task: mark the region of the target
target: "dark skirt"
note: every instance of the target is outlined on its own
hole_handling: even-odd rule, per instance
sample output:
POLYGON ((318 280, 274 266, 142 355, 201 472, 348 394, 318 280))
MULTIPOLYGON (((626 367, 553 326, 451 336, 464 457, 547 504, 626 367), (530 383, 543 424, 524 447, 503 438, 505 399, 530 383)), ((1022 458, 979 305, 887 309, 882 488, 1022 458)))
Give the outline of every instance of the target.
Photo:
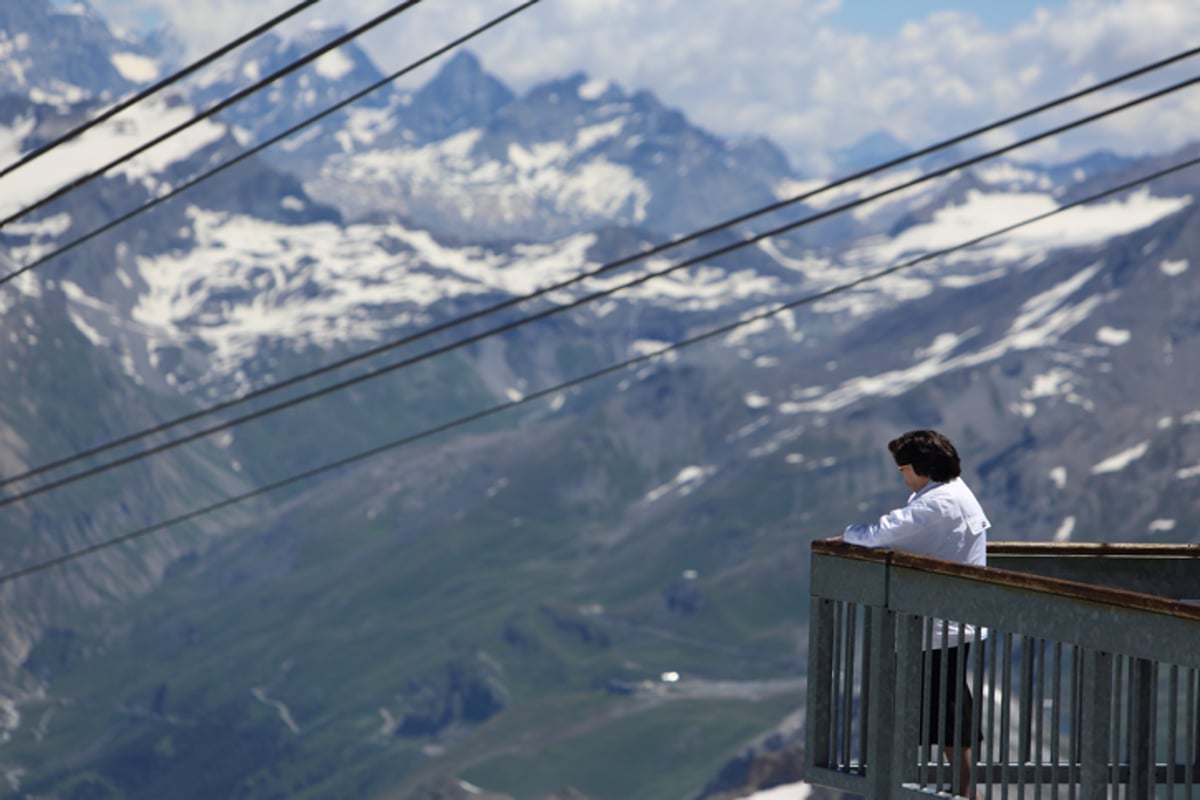
POLYGON ((944 649, 939 648, 925 653, 923 658, 922 697, 921 707, 922 711, 920 744, 952 746, 957 742, 961 746, 976 746, 983 741, 982 729, 977 724, 972 726, 973 701, 968 681, 969 673, 965 667, 970 645, 965 643, 958 646, 944 649), (947 688, 944 694, 941 686, 943 653, 946 657, 945 672, 947 680, 947 688), (964 670, 961 684, 958 678, 959 660, 960 656, 964 662, 964 670), (924 697, 928 685, 931 697, 924 697))

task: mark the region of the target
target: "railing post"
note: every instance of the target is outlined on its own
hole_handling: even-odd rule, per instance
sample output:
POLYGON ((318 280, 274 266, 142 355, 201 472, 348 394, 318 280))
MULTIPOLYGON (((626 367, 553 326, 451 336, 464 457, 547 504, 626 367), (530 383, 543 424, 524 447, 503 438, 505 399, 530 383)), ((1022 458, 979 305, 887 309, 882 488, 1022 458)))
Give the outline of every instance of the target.
POLYGON ((895 717, 896 661, 895 652, 896 630, 894 614, 887 607, 868 607, 870 618, 870 638, 866 655, 869 656, 868 679, 872 689, 867 702, 865 724, 867 729, 866 772, 869 788, 869 797, 875 800, 883 800, 892 796, 893 788, 899 785, 893 770, 895 717))
POLYGON ((807 679, 806 746, 807 767, 831 767, 832 701, 834 618, 834 601, 813 596, 811 607, 809 629, 809 668, 807 679))
POLYGON ((1145 659, 1138 658, 1131 661, 1129 686, 1131 709, 1130 722, 1130 762, 1129 797, 1139 800, 1152 796, 1155 776, 1154 772, 1152 739, 1153 735, 1151 720, 1153 709, 1153 663, 1145 659))
POLYGON ((1107 795, 1110 730, 1113 721, 1109 715, 1112 680, 1113 656, 1109 653, 1085 649, 1082 659, 1082 721, 1080 754, 1081 758, 1081 789, 1080 800, 1103 800, 1107 795))
POLYGON ((919 741, 922 714, 920 701, 923 677, 922 660, 922 627, 920 618, 907 614, 898 614, 895 622, 896 636, 895 642, 896 658, 894 694, 895 699, 892 772, 895 784, 916 783, 921 779, 921 771, 918 766, 919 741))

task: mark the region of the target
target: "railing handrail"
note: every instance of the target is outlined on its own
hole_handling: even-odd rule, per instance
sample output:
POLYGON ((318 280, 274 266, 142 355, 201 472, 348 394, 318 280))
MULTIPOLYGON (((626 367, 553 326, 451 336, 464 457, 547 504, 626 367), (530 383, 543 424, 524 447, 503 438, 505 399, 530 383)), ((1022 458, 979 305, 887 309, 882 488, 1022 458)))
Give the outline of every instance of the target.
POLYGON ((987 551, 989 555, 1039 555, 1099 557, 1108 556, 1129 556, 1189 559, 1200 559, 1200 544, 1123 543, 1083 542, 1070 543, 1054 542, 998 541, 988 543, 987 551))
MULTIPOLYGON (((898 551, 864 547, 833 540, 815 540, 812 544, 812 553, 874 562, 926 572, 952 576, 973 581, 1021 589, 1121 608, 1200 621, 1200 604, 1124 589, 1105 587, 1079 581, 1031 574, 992 566, 981 567, 898 551)), ((1200 546, 1190 545, 1043 545, 1005 542, 988 545, 989 556, 1006 554, 1125 555, 1191 558, 1200 558, 1200 546)))

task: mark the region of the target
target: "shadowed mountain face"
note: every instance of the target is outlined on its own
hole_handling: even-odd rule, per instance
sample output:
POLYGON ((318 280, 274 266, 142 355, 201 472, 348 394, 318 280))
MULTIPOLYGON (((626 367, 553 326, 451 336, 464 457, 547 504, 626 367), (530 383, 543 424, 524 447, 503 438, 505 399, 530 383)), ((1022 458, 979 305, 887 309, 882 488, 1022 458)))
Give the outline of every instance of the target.
MULTIPOLYGON (((883 444, 903 429, 935 426, 954 439, 999 540, 1196 541, 1200 455, 1196 176, 1189 171, 938 258, 924 257, 1194 154, 1131 161, 1098 154, 1068 168, 989 163, 760 242, 749 235, 885 189, 877 179, 626 265, 676 235, 803 190, 769 142, 725 143, 645 93, 577 74, 515 95, 463 53, 412 92, 389 89, 79 245, 73 244, 380 75, 353 49, 248 104, 0 229, 4 272, 39 266, 0 287, 1 466, 8 477, 366 352, 376 354, 152 439, 149 447, 346 380, 346 387, 100 475, 0 506, 9 533, 0 544, 3 575, 134 532, 133 541, 0 586, 4 598, 0 666, 6 776, 22 795, 74 797, 429 797, 596 798, 719 797, 790 777, 803 718, 808 543, 902 503, 906 495, 883 444), (518 304, 508 302, 602 269, 603 274, 518 304), (573 381, 634 358, 635 363, 577 384, 573 381)), ((252 74, 265 74, 332 33, 315 31, 303 42, 264 41, 166 98, 0 182, 5 217, 142 138, 186 120, 252 74)), ((130 86, 94 64, 86 80, 26 47, 29 77, 0 103, 5 164, 77 123, 130 86), (51 83, 78 102, 47 101, 51 83)), ((149 75, 153 48, 112 35, 101 21, 32 3, 0 12, 9 41, 76 24, 92 56, 136 74, 121 53, 140 52, 149 75)), ((5 486, 19 493, 135 451, 130 447, 5 486)))

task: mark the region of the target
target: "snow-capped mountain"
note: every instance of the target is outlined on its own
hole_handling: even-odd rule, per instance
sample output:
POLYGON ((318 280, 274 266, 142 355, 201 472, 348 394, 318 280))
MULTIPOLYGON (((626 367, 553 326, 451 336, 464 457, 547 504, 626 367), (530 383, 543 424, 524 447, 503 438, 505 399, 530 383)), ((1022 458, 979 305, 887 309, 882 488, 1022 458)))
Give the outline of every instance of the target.
MULTIPOLYGON (((3 508, 16 535, 0 543, 5 572, 330 464, 339 466, 251 503, 44 577, 34 593, 7 584, 0 652, 0 721, 9 784, 36 796, 116 786, 130 796, 395 796, 446 773, 522 798, 574 784, 591 797, 654 798, 700 790, 718 764, 795 710, 803 654, 805 545, 904 499, 881 445, 901 428, 938 426, 961 445, 967 474, 1003 539, 1196 541, 1200 455, 1197 175, 1187 170, 955 250, 956 246, 1196 155, 1195 148, 1153 160, 1096 156, 1051 168, 998 160, 895 191, 830 219, 758 239, 755 235, 917 180, 928 161, 823 192, 764 218, 634 260, 694 229, 827 186, 830 177, 797 176, 770 142, 723 142, 644 92, 579 73, 514 94, 466 52, 449 59, 416 91, 388 89, 186 190, 188 183, 381 76, 362 52, 346 46, 257 99, 203 122, 0 230, 0 264, 23 275, 0 286, 0 345, 7 392, 0 409, 0 461, 6 476, 557 284, 572 284, 327 377, 379 377, 90 482, 3 508), (610 288, 613 294, 393 373, 388 364, 610 288), (582 385, 549 391, 584 374, 719 330, 701 342, 582 385), (421 433, 543 391, 547 397, 430 437, 421 433), (93 232, 151 202, 156 206, 101 234, 93 232)), ((0 108, 0 164, 9 164, 164 69, 150 46, 111 32, 88 9, 33 2, 0 10, 0 26, 21 60, 0 108), (86 35, 89 84, 31 44, 68 28, 86 35)), ((222 65, 0 180, 0 210, 6 218, 337 34, 314 28, 299 42, 267 37, 222 65)), ((895 146, 880 137, 846 158, 895 146)))
POLYGON ((4 3, 0 9, 0 95, 22 95, 40 103, 63 105, 94 102, 97 97, 116 97, 137 86, 150 83, 162 76, 162 54, 156 46, 137 37, 115 31, 83 0, 56 8, 47 0, 4 3))
MULTIPOLYGON (((519 98, 466 51, 452 55, 426 85, 408 93, 385 83, 352 106, 291 138, 269 156, 273 163, 303 176, 320 196, 341 206, 350 217, 400 217, 449 235, 514 239, 548 239, 582 228, 615 223, 671 233, 710 224, 749 205, 770 202, 772 184, 791 173, 782 152, 764 140, 725 143, 690 124, 678 110, 665 108, 648 92, 629 93, 612 82, 577 75, 536 87, 519 98)), ((285 132, 342 99, 378 84, 382 77, 359 48, 349 43, 222 116, 239 129, 243 142, 262 141, 285 132)), ((268 76, 339 32, 315 31, 303 43, 286 43, 268 36, 221 71, 205 79, 196 100, 205 103, 230 94, 252 77, 268 76)))

